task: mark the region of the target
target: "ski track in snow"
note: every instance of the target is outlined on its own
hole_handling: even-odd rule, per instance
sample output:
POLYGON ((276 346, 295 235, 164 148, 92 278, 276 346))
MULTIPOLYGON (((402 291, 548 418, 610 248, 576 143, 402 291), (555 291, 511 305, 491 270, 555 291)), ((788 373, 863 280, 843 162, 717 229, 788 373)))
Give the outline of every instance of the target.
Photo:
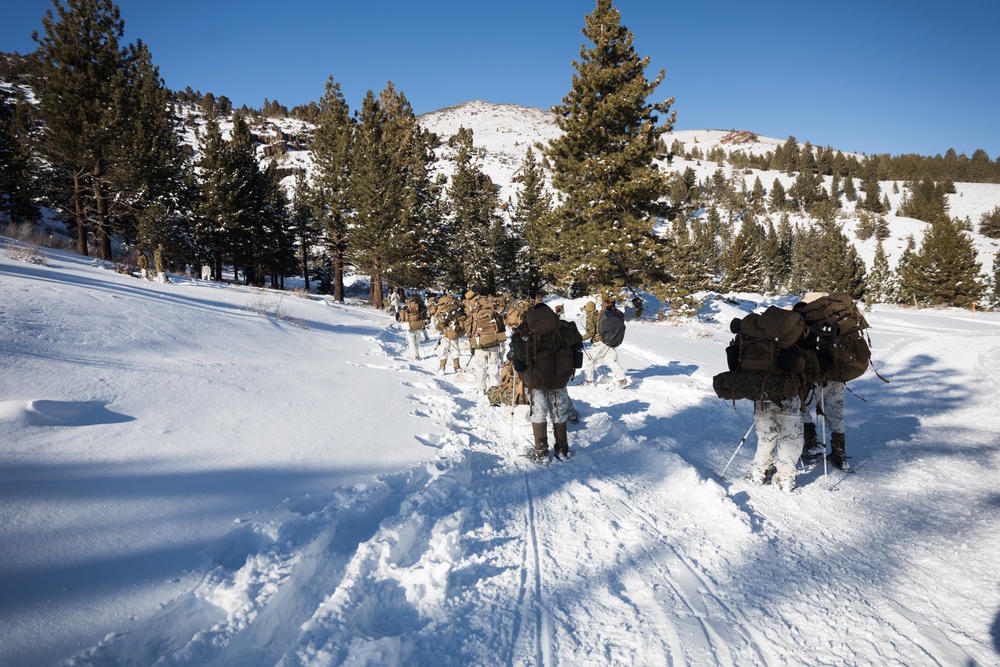
MULTIPOLYGON (((316 497, 288 500, 284 519, 239 526, 216 552, 201 584, 130 633, 116 635, 68 660, 67 665, 360 665, 364 664, 631 665, 836 665, 881 662, 888 665, 977 665, 975 640, 962 634, 949 618, 950 609, 894 591, 892 567, 919 567, 919 554, 883 537, 927 524, 902 525, 866 510, 873 493, 894 496, 902 513, 914 480, 894 480, 889 463, 871 459, 871 449, 849 447, 863 473, 853 476, 819 466, 800 474, 800 489, 790 496, 739 479, 752 453, 753 436, 721 484, 713 477, 729 456, 725 443, 741 430, 721 401, 709 407, 722 423, 707 427, 704 458, 688 460, 676 452, 692 449, 644 428, 647 419, 671 419, 687 399, 660 381, 641 382, 631 390, 570 386, 583 418, 569 429, 573 459, 539 467, 521 454, 531 446, 531 431, 521 408, 491 407, 471 386, 471 367, 460 374, 433 375, 438 360, 408 361, 402 334, 391 327, 378 336, 369 369, 407 373, 411 414, 431 420, 441 429, 419 439, 440 451, 435 462, 316 497), (859 516, 860 521, 824 524, 824 506, 838 504, 837 518, 859 516), (885 479, 881 487, 864 483, 868 471, 885 479), (873 597, 871 583, 884 581, 873 597)), ((881 362, 890 376, 919 372, 892 355, 917 349, 904 344, 906 326, 878 331, 886 343, 881 362)), ((978 332, 989 345, 978 352, 986 379, 998 373, 997 336, 978 332)), ((621 351, 664 366, 672 361, 627 345, 621 351)), ((929 348, 943 344, 932 331, 922 330, 929 348)))

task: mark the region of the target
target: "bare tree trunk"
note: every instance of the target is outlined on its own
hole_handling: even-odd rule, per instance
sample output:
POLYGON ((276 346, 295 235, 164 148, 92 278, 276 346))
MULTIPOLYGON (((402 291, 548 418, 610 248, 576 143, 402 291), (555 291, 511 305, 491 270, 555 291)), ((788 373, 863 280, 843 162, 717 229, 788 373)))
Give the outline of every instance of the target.
POLYGON ((94 183, 94 193, 97 210, 97 227, 96 232, 100 247, 102 259, 112 261, 111 238, 108 228, 108 204, 107 197, 104 192, 102 179, 103 173, 103 167, 99 159, 93 173, 94 183))
POLYGON ((333 274, 334 300, 343 304, 344 298, 344 240, 342 234, 335 234, 332 240, 333 262, 333 274))
POLYGON ((370 298, 372 307, 378 310, 382 310, 384 306, 383 296, 382 292, 383 286, 383 280, 379 269, 377 266, 372 269, 372 274, 370 278, 371 291, 370 298))
POLYGON ((73 179, 74 216, 76 221, 77 231, 77 239, 78 251, 81 255, 88 256, 88 232, 85 218, 83 210, 82 198, 83 196, 81 178, 81 172, 74 172, 73 179))

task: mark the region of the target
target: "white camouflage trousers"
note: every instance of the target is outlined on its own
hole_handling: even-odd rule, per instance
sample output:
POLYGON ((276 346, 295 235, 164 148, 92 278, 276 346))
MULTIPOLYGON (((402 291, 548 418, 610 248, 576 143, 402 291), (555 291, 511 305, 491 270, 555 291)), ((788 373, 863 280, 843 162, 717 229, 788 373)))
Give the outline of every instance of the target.
POLYGON ((831 433, 845 433, 844 413, 845 409, 845 383, 830 380, 828 383, 814 385, 803 412, 803 419, 805 423, 814 423, 813 411, 816 411, 816 421, 821 414, 825 418, 825 422, 831 433))
POLYGON ((592 344, 587 354, 584 366, 585 379, 589 382, 593 382, 595 377, 595 370, 602 362, 608 365, 616 382, 621 383, 626 382, 626 374, 619 362, 616 350, 608 346, 602 342, 599 341, 592 344))
POLYGON ((545 423, 549 418, 554 424, 566 422, 572 406, 567 389, 563 388, 547 390, 532 388, 530 394, 530 407, 529 418, 532 423, 545 423))
POLYGON ((754 421, 758 442, 756 454, 752 465, 762 475, 774 464, 775 470, 774 484, 779 484, 783 481, 794 482, 796 471, 796 462, 801 454, 803 445, 801 403, 797 396, 778 403, 763 401, 755 402, 754 413, 754 421))
POLYGON ((458 339, 450 339, 443 335, 442 334, 437 349, 438 358, 442 360, 446 360, 450 357, 456 359, 461 359, 461 350, 458 339))
POLYGON ((501 361, 501 345, 495 345, 491 347, 483 349, 482 348, 476 349, 474 358, 475 360, 476 380, 477 386, 481 392, 485 393, 491 386, 495 386, 499 384, 501 361))
POLYGON ((410 350, 412 358, 419 361, 421 358, 420 350, 421 342, 425 335, 426 329, 417 329, 415 330, 408 330, 406 332, 409 343, 410 350))

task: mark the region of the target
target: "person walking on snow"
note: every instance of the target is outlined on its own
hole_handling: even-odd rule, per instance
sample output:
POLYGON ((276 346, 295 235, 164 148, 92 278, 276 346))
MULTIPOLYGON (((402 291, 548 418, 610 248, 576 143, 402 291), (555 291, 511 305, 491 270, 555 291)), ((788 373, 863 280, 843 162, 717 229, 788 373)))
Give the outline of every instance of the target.
POLYGON ((549 462, 547 422, 552 420, 556 459, 565 460, 571 456, 568 443, 567 422, 570 403, 566 385, 584 361, 582 339, 575 323, 562 320, 545 303, 538 303, 524 315, 525 325, 515 331, 512 337, 512 358, 514 367, 528 391, 530 399, 529 418, 533 427, 534 447, 531 457, 533 461, 544 464, 549 462))
POLYGON ((609 367, 618 386, 625 387, 629 385, 625 372, 619 362, 615 348, 623 341, 625 329, 624 314, 616 308, 616 300, 609 295, 605 295, 600 313, 596 312, 596 304, 590 300, 585 307, 587 311, 586 330, 583 340, 592 342, 585 369, 585 384, 591 384, 595 381, 596 367, 603 362, 609 367))
POLYGON ((406 334, 408 339, 411 356, 414 360, 421 360, 420 348, 427 324, 427 310, 420 296, 415 294, 411 299, 407 300, 405 305, 400 311, 400 319, 406 328, 406 334))
POLYGON ((154 265, 157 277, 157 281, 164 284, 168 282, 166 271, 166 266, 164 256, 163 243, 157 245, 156 249, 154 251, 154 265))
POLYGON ((791 492, 796 486, 796 463, 802 452, 802 429, 801 400, 796 396, 779 402, 763 401, 754 401, 754 424, 758 440, 757 450, 751 466, 751 481, 757 484, 765 484, 770 480, 780 491, 791 492))
POLYGON ((813 386, 802 413, 803 429, 804 455, 811 457, 818 457, 826 454, 825 444, 820 442, 817 436, 817 422, 819 417, 823 418, 830 433, 831 452, 826 458, 832 465, 842 470, 851 470, 847 461, 845 435, 845 383, 831 380, 813 386), (812 417, 815 411, 816 418, 812 417))

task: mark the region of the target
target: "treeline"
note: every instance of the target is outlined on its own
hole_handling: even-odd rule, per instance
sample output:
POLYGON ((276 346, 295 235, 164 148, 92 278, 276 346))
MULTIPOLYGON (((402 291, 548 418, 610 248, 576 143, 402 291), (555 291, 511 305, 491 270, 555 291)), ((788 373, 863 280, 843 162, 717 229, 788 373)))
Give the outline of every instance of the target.
MULTIPOLYGON (((1 59, 14 86, 0 105, 0 208, 13 222, 38 219, 43 205, 75 231, 78 252, 112 259, 112 239, 132 255, 162 245, 175 265, 209 263, 216 278, 226 269, 248 283, 280 286, 293 274, 342 300, 345 274, 351 270, 371 277, 371 302, 377 307, 390 286, 527 295, 554 291, 572 296, 630 288, 654 292, 677 313, 692 306, 692 293, 703 289, 756 292, 842 291, 869 300, 965 305, 996 294, 997 279, 980 276, 967 221, 953 221, 946 212, 951 179, 922 175, 905 180, 901 212, 929 222, 931 231, 892 268, 880 244, 888 235, 889 196, 879 188, 899 166, 883 155, 863 159, 789 140, 765 156, 664 145, 673 123, 672 101, 648 102, 665 73, 650 81, 611 0, 599 0, 583 32, 594 44, 577 63, 572 88, 555 109, 562 136, 527 152, 516 202, 500 200, 497 186, 481 170, 482 155, 469 128, 443 139, 421 128, 404 94, 388 83, 379 94, 369 91, 358 110, 351 110, 332 76, 319 102, 291 110, 266 99, 262 110, 235 109, 225 96, 166 89, 143 42, 123 44, 124 24, 111 0, 70 0, 45 17, 34 55, 1 59), (265 118, 296 114, 315 128, 309 137, 270 136, 265 118), (292 145, 309 149, 314 167, 309 174, 280 170, 271 159, 292 145), (700 181, 691 167, 666 174, 658 167, 673 156, 720 162, 717 171, 700 181), (777 169, 793 177, 791 184, 747 182, 754 168, 777 169), (848 234, 880 243, 872 268, 864 265, 848 234), (180 142, 186 126, 196 127, 197 153, 180 142), (858 211, 855 230, 844 229, 846 205, 858 211), (447 153, 453 167, 449 179, 435 165, 447 153), (280 183, 291 172, 296 180, 290 194, 280 183)), ((983 234, 997 226, 995 213, 979 222, 983 234)))

